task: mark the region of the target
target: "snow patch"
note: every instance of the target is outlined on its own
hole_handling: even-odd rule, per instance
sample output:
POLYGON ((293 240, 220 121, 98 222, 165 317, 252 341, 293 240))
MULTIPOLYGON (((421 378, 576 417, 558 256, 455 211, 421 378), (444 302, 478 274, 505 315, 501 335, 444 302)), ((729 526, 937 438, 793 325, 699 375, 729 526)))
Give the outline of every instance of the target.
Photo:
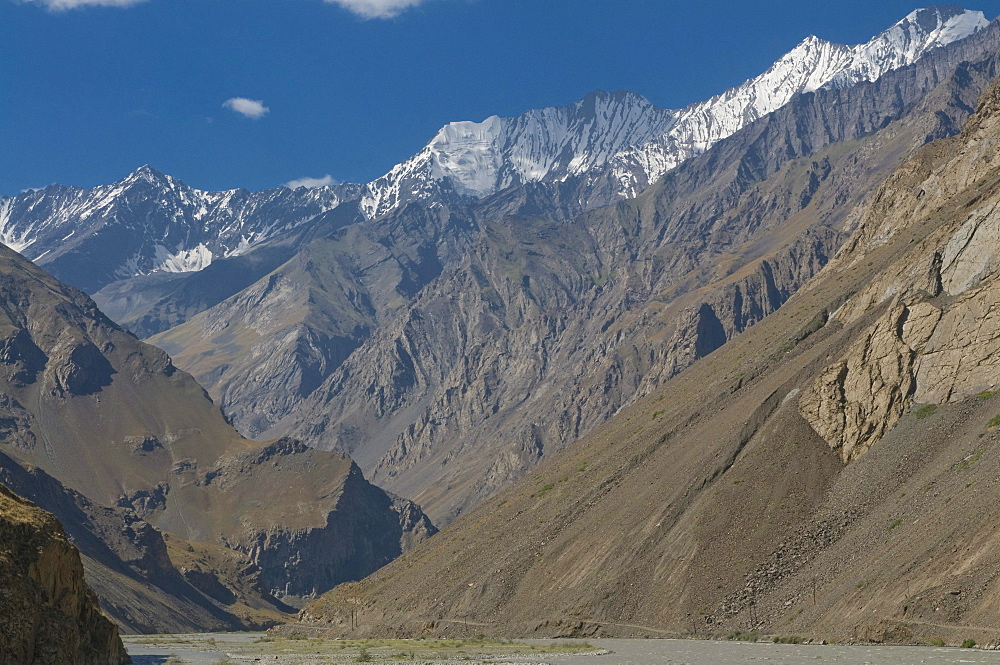
POLYGON ((175 253, 171 254, 166 247, 157 244, 154 249, 157 266, 153 271, 158 271, 174 273, 194 272, 199 271, 211 264, 213 257, 213 253, 203 242, 189 250, 181 249, 175 253))

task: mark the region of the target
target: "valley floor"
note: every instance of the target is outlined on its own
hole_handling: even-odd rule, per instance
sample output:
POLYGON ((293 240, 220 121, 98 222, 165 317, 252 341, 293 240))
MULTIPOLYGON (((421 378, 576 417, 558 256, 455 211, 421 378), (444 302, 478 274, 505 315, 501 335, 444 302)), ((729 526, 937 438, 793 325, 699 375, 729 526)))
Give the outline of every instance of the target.
POLYGON ((417 662, 423 664, 457 662, 467 665, 475 662, 564 665, 635 665, 681 663, 692 665, 731 665, 766 662, 770 665, 799 665, 810 662, 840 665, 875 663, 882 665, 905 665, 1000 664, 1000 651, 943 647, 785 644, 663 639, 592 639, 584 643, 578 640, 529 640, 533 649, 513 648, 507 654, 497 650, 503 645, 465 641, 456 647, 456 641, 414 640, 410 649, 400 641, 345 642, 316 640, 269 639, 264 633, 237 633, 163 636, 126 636, 124 641, 135 665, 221 665, 225 663, 274 663, 278 665, 302 665, 367 662, 379 664, 417 662))

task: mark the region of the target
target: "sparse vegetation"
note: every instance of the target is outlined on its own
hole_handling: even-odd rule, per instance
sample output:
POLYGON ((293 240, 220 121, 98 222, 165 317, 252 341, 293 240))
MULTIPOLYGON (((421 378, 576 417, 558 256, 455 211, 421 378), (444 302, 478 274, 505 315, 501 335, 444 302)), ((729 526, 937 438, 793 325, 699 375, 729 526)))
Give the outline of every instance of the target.
POLYGON ((667 411, 663 410, 657 410, 652 414, 652 418, 654 421, 664 414, 667 411))
POLYGON ((1000 413, 992 418, 987 422, 987 427, 991 429, 1000 426, 1000 413))
POLYGON ((542 498, 556 486, 552 483, 547 483, 534 495, 538 498, 542 498))
POLYGON ((965 470, 976 464, 982 457, 984 453, 984 449, 978 449, 977 451, 967 456, 962 460, 954 465, 951 469, 956 472, 965 470))
POLYGON ((888 526, 888 530, 893 530, 900 526, 902 523, 902 519, 896 519, 888 526))
POLYGON ((924 419, 934 414, 937 410, 938 406, 934 404, 928 404, 923 406, 916 410, 915 415, 916 419, 924 419))
POLYGON ((965 639, 961 644, 961 648, 966 648, 966 649, 975 647, 977 643, 974 639, 965 639))
POLYGON ((358 655, 354 659, 355 662, 359 662, 364 663, 371 662, 372 658, 366 646, 362 645, 359 650, 358 655))
POLYGON ((928 645, 936 647, 942 647, 946 644, 944 640, 938 637, 928 640, 928 645))
POLYGON ((995 390, 985 390, 977 394, 977 398, 981 400, 987 400, 991 399, 1000 393, 1000 388, 995 390))
POLYGON ((802 644, 804 640, 801 636, 775 636, 772 641, 777 644, 802 644))

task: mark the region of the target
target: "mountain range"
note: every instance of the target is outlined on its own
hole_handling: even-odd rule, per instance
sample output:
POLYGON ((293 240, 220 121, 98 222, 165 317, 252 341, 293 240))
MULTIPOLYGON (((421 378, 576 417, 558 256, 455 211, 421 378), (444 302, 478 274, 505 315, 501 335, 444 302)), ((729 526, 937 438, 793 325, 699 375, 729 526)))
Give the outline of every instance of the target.
MULTIPOLYGON (((63 520, 105 611, 127 631, 222 630, 270 625, 340 584, 302 614, 303 621, 344 632, 343 608, 359 601, 362 633, 411 632, 418 624, 447 635, 461 615, 509 634, 632 634, 653 627, 681 631, 687 615, 727 630, 803 626, 847 640, 837 622, 861 635, 927 637, 947 581, 899 609, 890 593, 877 602, 894 620, 869 622, 832 601, 794 615, 809 578, 833 600, 893 586, 888 572, 847 593, 853 569, 830 568, 865 538, 899 545, 882 521, 920 519, 917 483, 943 488, 926 505, 954 523, 959 505, 988 511, 983 497, 961 495, 956 477, 987 483, 978 463, 989 455, 992 348, 988 327, 969 323, 990 313, 992 162, 1000 24, 956 6, 919 9, 866 44, 842 47, 810 36, 755 80, 682 110, 660 109, 633 92, 594 92, 573 105, 444 126, 423 150, 371 183, 262 191, 203 192, 146 165, 114 184, 88 190, 57 185, 1 199, 0 260, 0 483, 63 520), (925 417, 957 432, 934 459, 913 433, 925 417), (927 462, 875 489, 874 478, 912 457, 927 462), (525 596, 540 589, 547 599, 524 613, 525 596), (407 552, 405 562, 347 586, 407 552), (637 571, 656 583, 637 590, 637 571), (747 511, 745 524, 722 518, 747 511)), ((952 599, 948 622, 993 621, 991 609, 952 599)), ((959 590, 980 599, 989 589, 972 581, 959 590)))
POLYGON ((622 412, 505 492, 456 521, 439 537, 359 583, 345 585, 304 609, 297 632, 315 635, 395 635, 421 629, 436 635, 459 635, 466 624, 492 634, 563 636, 772 635, 855 642, 995 645, 998 614, 997 498, 999 330, 993 313, 1000 302, 998 245, 1000 182, 995 152, 1000 136, 1000 84, 993 83, 961 134, 919 148, 852 213, 857 220, 850 238, 830 261, 777 311, 622 412), (348 596, 355 623, 343 620, 348 596))

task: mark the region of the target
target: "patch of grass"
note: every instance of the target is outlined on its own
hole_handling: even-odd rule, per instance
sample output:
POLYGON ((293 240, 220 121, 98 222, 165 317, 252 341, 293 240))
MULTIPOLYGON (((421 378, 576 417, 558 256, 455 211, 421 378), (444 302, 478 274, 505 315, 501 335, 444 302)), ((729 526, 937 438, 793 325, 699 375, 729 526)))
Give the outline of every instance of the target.
POLYGON ((665 410, 656 410, 652 415, 652 420, 656 420, 657 419, 665 413, 665 410))
POLYGON ((985 390, 977 394, 977 398, 981 400, 988 400, 1000 394, 1000 389, 995 390, 985 390))
POLYGON ((556 486, 552 483, 548 483, 542 487, 535 495, 536 498, 542 498, 556 486))
POLYGON ((584 462, 577 470, 578 473, 583 473, 587 471, 589 464, 588 462, 584 462))
POLYGON ((961 648, 965 648, 967 649, 976 647, 976 641, 973 639, 965 639, 961 644, 961 648))
POLYGON ((728 634, 725 639, 732 641, 759 642, 760 634, 756 632, 750 632, 746 633, 739 631, 735 631, 735 632, 728 634))
POLYGON ((928 640, 927 644, 931 646, 938 647, 942 647, 946 644, 944 640, 938 637, 936 637, 928 640))
POLYGON ((978 449, 976 452, 968 456, 959 462, 955 464, 952 468, 953 471, 957 472, 965 470, 976 464, 982 457, 984 453, 984 449, 978 449))
POLYGON ((896 519, 888 526, 887 530, 891 531, 892 530, 896 529, 898 527, 902 524, 902 519, 896 519))
POLYGON ((772 641, 776 644, 802 644, 804 640, 801 636, 775 636, 772 641))
POLYGON ((1000 426, 1000 413, 992 418, 987 422, 987 427, 991 429, 1000 426))
POLYGON ((938 406, 934 404, 928 404, 921 407, 915 411, 915 417, 918 419, 924 419, 934 414, 937 410, 938 406))

